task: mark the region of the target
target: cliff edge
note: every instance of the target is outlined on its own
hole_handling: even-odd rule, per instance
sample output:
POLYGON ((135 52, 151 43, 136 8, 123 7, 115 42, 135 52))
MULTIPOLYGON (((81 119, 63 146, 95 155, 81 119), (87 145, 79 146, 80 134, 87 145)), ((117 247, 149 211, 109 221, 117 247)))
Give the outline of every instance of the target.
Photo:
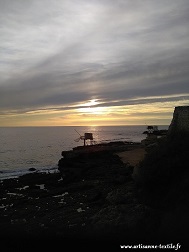
POLYGON ((180 132, 185 132, 189 133, 189 106, 178 106, 177 108, 176 106, 173 114, 173 118, 168 130, 168 134, 173 135, 180 132))

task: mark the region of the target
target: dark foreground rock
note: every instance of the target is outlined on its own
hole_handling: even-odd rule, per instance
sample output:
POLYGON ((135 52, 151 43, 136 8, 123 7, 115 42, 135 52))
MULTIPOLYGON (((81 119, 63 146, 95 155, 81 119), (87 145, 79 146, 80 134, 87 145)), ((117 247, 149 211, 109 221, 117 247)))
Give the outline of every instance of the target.
MULTIPOLYGON (((39 244, 43 249, 47 247, 53 249, 60 245, 62 250, 67 251, 74 249, 84 248, 88 251, 105 248, 110 251, 120 250, 120 244, 133 244, 159 242, 174 242, 161 236, 159 231, 164 214, 162 211, 143 204, 138 198, 138 192, 135 183, 132 178, 132 168, 122 163, 118 156, 110 152, 100 152, 91 156, 87 155, 78 160, 75 159, 66 166, 72 166, 72 174, 62 179, 62 175, 58 171, 53 174, 34 173, 22 176, 17 179, 12 179, 1 181, 0 186, 0 218, 1 222, 0 235, 2 242, 0 247, 11 248, 23 248, 32 249, 39 244), (73 169, 80 168, 79 176, 73 169), (65 246, 70 246, 70 250, 64 250, 65 246)), ((65 165, 63 160, 61 165, 65 165)))

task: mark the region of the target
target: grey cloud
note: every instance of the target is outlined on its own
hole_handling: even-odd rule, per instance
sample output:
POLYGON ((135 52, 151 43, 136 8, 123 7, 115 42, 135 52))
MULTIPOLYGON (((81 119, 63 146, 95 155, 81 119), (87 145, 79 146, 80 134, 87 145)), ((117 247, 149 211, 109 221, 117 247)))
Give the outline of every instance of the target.
MULTIPOLYGON (((189 21, 187 17, 188 11, 188 1, 184 0, 176 1, 172 0, 158 1, 125 1, 79 1, 80 5, 75 1, 49 1, 49 7, 46 0, 39 1, 17 1, 1 1, 0 5, 2 13, 0 32, 2 39, 0 43, 1 49, 1 64, 0 71, 2 77, 0 81, 0 103, 1 111, 11 109, 18 109, 22 111, 36 108, 63 106, 62 109, 67 109, 73 104, 95 98, 106 102, 107 106, 116 105, 113 101, 118 100, 118 105, 132 104, 131 98, 189 93, 188 81, 189 77, 189 56, 188 45, 189 31, 188 26, 189 21)), ((148 99, 144 102, 154 102, 148 99)))

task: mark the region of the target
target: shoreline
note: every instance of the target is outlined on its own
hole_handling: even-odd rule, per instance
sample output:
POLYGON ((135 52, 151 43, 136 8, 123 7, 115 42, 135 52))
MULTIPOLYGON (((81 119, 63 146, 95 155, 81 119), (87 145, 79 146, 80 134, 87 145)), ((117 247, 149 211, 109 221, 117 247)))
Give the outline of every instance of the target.
POLYGON ((50 167, 49 168, 45 167, 41 168, 33 168, 35 167, 28 168, 17 170, 11 170, 1 171, 0 174, 0 184, 1 182, 1 181, 9 179, 16 179, 22 176, 30 174, 32 175, 32 174, 37 172, 38 173, 52 173, 56 170, 58 173, 58 166, 50 167))
POLYGON ((76 174, 77 176, 71 176, 66 179, 60 171, 50 174, 35 172, 21 176, 15 179, 6 179, 1 181, 0 186, 0 211, 1 227, 0 232, 3 242, 2 247, 12 249, 21 245, 25 248, 28 248, 28 241, 33 246, 49 247, 53 247, 72 244, 72 248, 76 249, 81 248, 88 249, 93 243, 93 248, 98 249, 103 247, 111 251, 120 250, 120 244, 159 243, 181 242, 183 240, 179 237, 175 237, 170 234, 163 232, 163 228, 167 229, 166 218, 171 218, 171 211, 147 205, 141 197, 141 193, 133 177, 133 175, 140 162, 145 156, 144 147, 139 145, 131 146, 124 151, 110 150, 101 151, 91 154, 82 154, 68 160, 64 165, 75 171, 81 168, 85 170, 76 174))
MULTIPOLYGON (((137 237, 143 227, 139 225, 141 221, 147 221, 146 214, 152 209, 142 206, 137 197, 136 187, 132 177, 133 167, 122 162, 119 156, 114 153, 107 152, 99 152, 94 159, 94 165, 84 174, 82 178, 71 181, 64 181, 59 172, 48 174, 35 172, 31 174, 27 174, 15 179, 8 179, 4 180, 0 183, 1 201, 0 199, 1 221, 1 229, 0 234, 5 240, 9 239, 14 241, 19 237, 28 237, 35 240, 36 237, 43 239, 49 237, 52 239, 64 241, 73 240, 80 241, 84 239, 85 241, 92 241, 97 240, 100 244, 106 241, 110 244, 115 243, 118 247, 120 242, 125 243, 125 234, 132 239, 131 233, 137 237), (130 223, 128 227, 128 219, 130 223), (133 208, 135 210, 132 214, 133 208)), ((151 219, 152 224, 151 229, 155 222, 151 219)), ((14 245, 14 243, 10 243, 9 246, 14 245)))
MULTIPOLYGON (((54 170, 58 170, 58 159, 56 163, 52 166, 53 165, 49 166, 38 167, 32 166, 27 168, 9 169, 4 169, 0 171, 0 181, 6 179, 18 178, 23 175, 30 174, 31 174, 34 172, 45 173, 43 172, 50 173, 54 171, 54 170)), ((136 142, 130 141, 132 142, 124 141, 115 141, 111 142, 111 141, 109 142, 104 142, 96 144, 94 145, 96 146, 101 145, 101 148, 103 148, 103 146, 108 146, 110 142, 111 143, 116 143, 120 142, 121 143, 128 143, 128 144, 132 143, 134 147, 136 144, 136 146, 140 145, 140 142, 136 142)), ((70 150, 64 152, 73 152, 75 148, 76 149, 81 149, 84 147, 82 146, 76 146, 78 147, 74 147, 70 150)), ((95 146, 93 145, 87 145, 88 148, 95 146)), ((60 156, 59 156, 61 159, 61 152, 60 150, 60 156)), ((111 146, 110 147, 111 149, 111 146)))

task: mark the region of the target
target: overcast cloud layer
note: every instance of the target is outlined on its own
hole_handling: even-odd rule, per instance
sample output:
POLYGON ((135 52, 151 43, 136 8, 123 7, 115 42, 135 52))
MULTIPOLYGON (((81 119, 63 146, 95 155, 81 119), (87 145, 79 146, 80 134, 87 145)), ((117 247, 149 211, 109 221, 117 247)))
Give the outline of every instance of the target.
POLYGON ((23 113, 27 111, 49 108, 57 109, 62 111, 72 109, 74 105, 85 103, 89 100, 95 99, 101 102, 101 106, 119 106, 151 103, 159 101, 165 102, 165 96, 168 101, 189 100, 189 0, 181 0, 86 0, 0 0, 0 114, 5 115, 11 113, 23 113))

